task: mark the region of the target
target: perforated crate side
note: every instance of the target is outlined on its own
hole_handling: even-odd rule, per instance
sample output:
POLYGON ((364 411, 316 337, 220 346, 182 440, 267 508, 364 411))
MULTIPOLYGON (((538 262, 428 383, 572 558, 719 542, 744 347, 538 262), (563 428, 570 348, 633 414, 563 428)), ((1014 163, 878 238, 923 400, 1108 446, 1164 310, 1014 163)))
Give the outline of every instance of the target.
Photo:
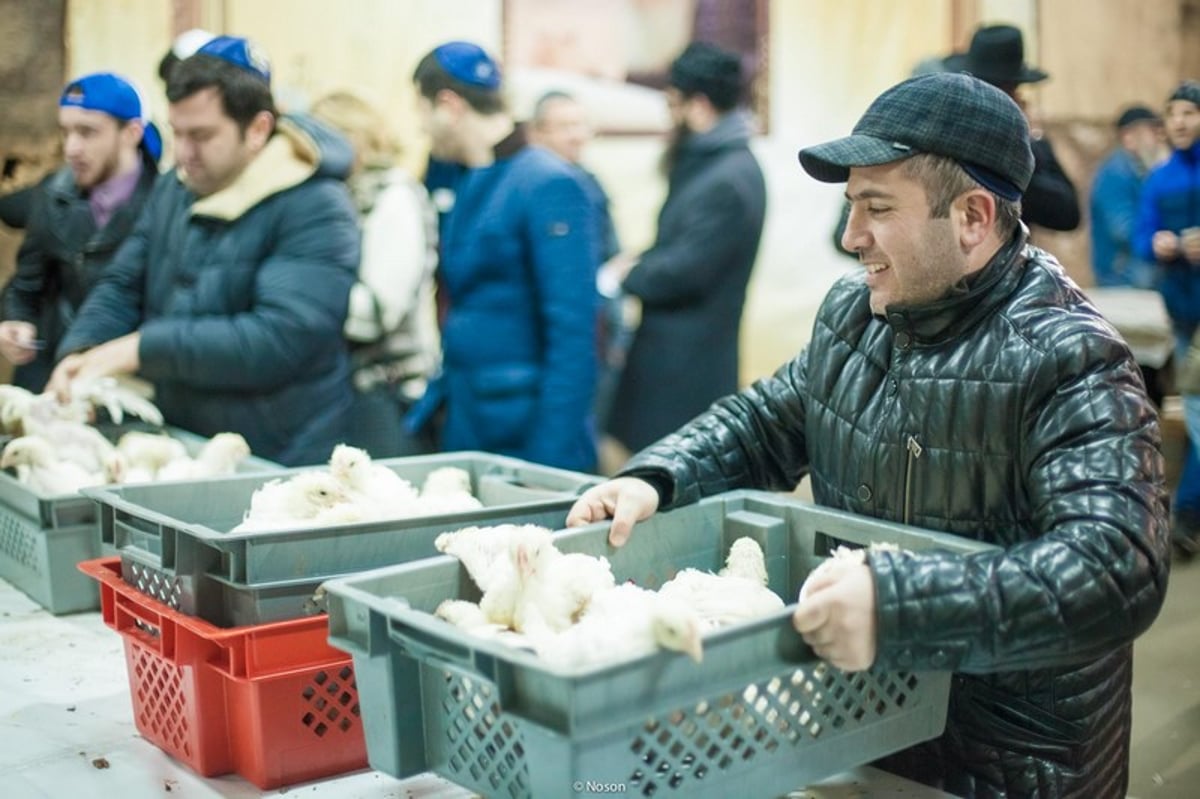
POLYGON ((318 779, 367 767, 367 755, 357 685, 349 656, 343 660, 318 667, 256 679, 226 679, 231 748, 234 752, 236 772, 260 788, 267 789, 318 779))
POLYGON ((103 621, 124 638, 135 724, 145 738, 205 777, 235 772, 264 789, 321 778, 365 767, 367 760, 365 738, 361 725, 357 685, 349 656, 328 646, 325 617, 224 630, 177 612, 122 581, 119 558, 106 558, 84 562, 79 569, 100 582, 103 621))
MULTIPOLYGON (((146 739, 202 776, 218 776, 234 771, 234 762, 230 749, 222 677, 201 664, 177 664, 133 633, 125 632, 123 636, 134 719, 139 733, 146 739)), ((159 631, 146 628, 143 632, 148 639, 159 635, 159 631)))
POLYGON ((488 681, 423 663, 421 696, 427 766, 448 779, 489 796, 521 798, 569 794, 577 783, 592 784, 589 793, 617 792, 630 796, 728 797, 735 792, 752 796, 778 795, 938 734, 944 723, 949 676, 941 673, 844 673, 815 661, 811 667, 797 668, 745 686, 741 691, 717 693, 671 711, 650 715, 641 724, 590 738, 570 738, 499 710, 494 687, 488 681))
POLYGON ((81 561, 100 555, 99 537, 94 524, 85 524, 48 529, 7 507, 0 506, 0 575, 52 613, 59 614, 97 609, 99 598, 95 583, 80 573, 75 566, 81 561))

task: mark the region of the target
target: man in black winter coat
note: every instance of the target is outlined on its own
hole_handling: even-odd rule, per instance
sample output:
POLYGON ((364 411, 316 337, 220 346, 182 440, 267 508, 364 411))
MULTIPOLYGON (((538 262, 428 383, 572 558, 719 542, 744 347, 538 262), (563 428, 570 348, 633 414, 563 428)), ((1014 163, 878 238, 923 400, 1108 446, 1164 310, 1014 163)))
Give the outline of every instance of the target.
POLYGON ((878 97, 848 137, 800 151, 803 169, 820 181, 845 183, 851 210, 843 243, 858 254, 864 270, 838 281, 822 303, 808 347, 771 377, 714 404, 706 413, 631 460, 617 477, 584 493, 567 518, 572 525, 613 518, 610 541, 619 547, 639 519, 722 491, 749 487, 789 491, 807 474, 818 504, 992 543, 996 549, 968 555, 872 550, 861 561, 834 558, 810 574, 794 611, 793 624, 817 656, 843 670, 954 671, 946 727, 941 737, 888 757, 881 765, 961 797, 1124 797, 1128 779, 1133 640, 1155 620, 1167 588, 1169 541, 1158 422, 1131 351, 1047 253, 1027 244, 1019 202, 1034 169, 1027 124, 1018 106, 999 90, 969 75, 942 73, 907 80, 878 97))
POLYGON ((713 400, 738 389, 739 333, 747 286, 758 249, 766 208, 765 184, 761 170, 749 147, 750 128, 744 115, 736 110, 743 84, 739 57, 706 43, 692 43, 672 64, 666 96, 677 128, 664 160, 668 179, 668 195, 661 210, 654 246, 637 256, 620 254, 601 269, 601 291, 611 294, 613 285, 641 302, 641 315, 613 401, 606 430, 628 449, 638 449, 663 436, 705 409, 713 400))
POLYGON ((18 252, 16 271, 4 294, 4 321, 0 323, 0 354, 16 366, 13 383, 33 391, 42 391, 53 367, 53 354, 65 331, 105 265, 131 230, 156 178, 162 142, 155 127, 144 118, 141 100, 131 83, 113 73, 93 73, 69 82, 60 97, 59 117, 67 165, 28 190, 30 199, 25 238, 18 252))

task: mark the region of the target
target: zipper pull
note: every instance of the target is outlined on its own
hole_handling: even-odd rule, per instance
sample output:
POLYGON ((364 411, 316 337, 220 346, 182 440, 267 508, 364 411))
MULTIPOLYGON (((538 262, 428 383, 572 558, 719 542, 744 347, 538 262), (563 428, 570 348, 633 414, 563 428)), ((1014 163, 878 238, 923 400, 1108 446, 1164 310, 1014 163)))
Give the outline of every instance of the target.
POLYGON ((906 447, 910 455, 914 458, 919 458, 922 454, 924 450, 914 435, 909 435, 906 443, 906 447))

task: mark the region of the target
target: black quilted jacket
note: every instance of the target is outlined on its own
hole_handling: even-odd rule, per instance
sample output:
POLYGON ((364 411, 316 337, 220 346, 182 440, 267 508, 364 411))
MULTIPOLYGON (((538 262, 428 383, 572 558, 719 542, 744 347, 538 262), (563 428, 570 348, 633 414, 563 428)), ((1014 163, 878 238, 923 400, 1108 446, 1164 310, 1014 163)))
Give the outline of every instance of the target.
POLYGON ((883 766, 963 797, 1124 797, 1128 776, 1132 640, 1152 623, 1165 596, 1169 550, 1158 422, 1129 349, 1049 256, 1018 236, 953 297, 925 307, 890 310, 886 320, 872 315, 861 276, 841 279, 821 306, 809 347, 773 376, 715 404, 708 413, 634 458, 623 473, 645 476, 658 486, 667 508, 739 486, 790 490, 807 472, 817 503, 994 543, 1004 549, 970 556, 879 552, 869 556, 877 593, 878 665, 895 670, 954 670, 947 728, 940 738, 889 758, 883 766))

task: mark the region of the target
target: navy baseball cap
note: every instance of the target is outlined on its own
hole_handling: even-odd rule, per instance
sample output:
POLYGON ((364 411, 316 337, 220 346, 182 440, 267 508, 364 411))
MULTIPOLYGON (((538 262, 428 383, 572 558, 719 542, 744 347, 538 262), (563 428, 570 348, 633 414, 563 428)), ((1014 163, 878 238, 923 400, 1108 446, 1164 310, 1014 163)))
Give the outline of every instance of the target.
POLYGON ((453 78, 465 84, 489 91, 499 90, 501 83, 501 73, 498 65, 484 49, 473 43, 462 41, 452 41, 439 46, 433 50, 434 57, 442 68, 453 78))
POLYGON ((195 53, 213 56, 234 64, 270 84, 270 65, 265 53, 256 45, 246 38, 222 35, 214 38, 200 47, 195 53))
POLYGON ((1183 100, 1188 101, 1200 107, 1200 83, 1190 80, 1185 80, 1176 88, 1168 99, 1168 103, 1178 100, 1183 100))
POLYGON ((156 126, 147 120, 140 94, 130 82, 111 72, 99 72, 82 76, 68 83, 62 92, 59 103, 60 107, 77 107, 86 110, 103 112, 121 121, 139 120, 143 125, 142 146, 156 163, 162 155, 162 138, 156 126))
POLYGON ((911 78, 885 91, 873 102, 855 126, 850 136, 800 150, 799 162, 812 177, 824 182, 847 182, 850 168, 888 164, 923 152, 953 159, 980 184, 1007 200, 1019 200, 1031 180, 1034 164, 1027 121, 1020 107, 1000 89, 966 73, 937 73, 911 78))

